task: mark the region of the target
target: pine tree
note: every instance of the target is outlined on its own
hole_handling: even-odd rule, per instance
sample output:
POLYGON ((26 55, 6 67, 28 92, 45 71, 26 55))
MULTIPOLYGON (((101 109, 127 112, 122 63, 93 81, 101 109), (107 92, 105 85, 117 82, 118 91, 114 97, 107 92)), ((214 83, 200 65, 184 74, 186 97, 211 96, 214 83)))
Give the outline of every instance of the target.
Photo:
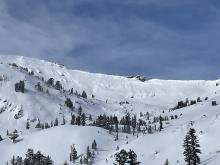
POLYGON ((54 125, 52 120, 50 126, 51 127, 55 126, 54 125))
POLYGON ((90 113, 89 118, 89 120, 92 121, 92 115, 90 113))
POLYGON ((20 82, 15 84, 15 91, 18 92, 24 93, 25 88, 25 84, 24 81, 20 81, 20 82))
POLYGON ((16 162, 14 154, 13 157, 10 162, 11 164, 12 165, 16 165, 16 162))
POLYGON ((56 81, 55 86, 54 86, 56 90, 61 90, 62 89, 62 85, 61 85, 60 81, 56 81))
POLYGON ((35 127, 36 128, 41 128, 41 123, 39 119, 38 118, 38 122, 35 127))
POLYGON ((68 165, 66 161, 65 161, 63 165, 68 165))
POLYGON ((135 134, 135 130, 137 125, 137 121, 136 116, 135 114, 133 118, 132 117, 132 121, 131 125, 132 123, 133 135, 135 134))
POLYGON ((65 101, 65 106, 69 107, 71 110, 73 108, 73 104, 70 98, 67 98, 65 101))
POLYGON ((121 151, 115 154, 115 159, 116 163, 113 164, 115 165, 125 165, 126 161, 127 163, 127 158, 128 154, 123 148, 121 151))
POLYGON ((16 165, 23 165, 22 157, 17 156, 16 159, 15 163, 16 161, 16 165))
POLYGON ((128 112, 125 118, 125 130, 124 131, 129 134, 131 133, 131 126, 130 128, 131 124, 131 120, 130 115, 128 112))
POLYGON ((47 156, 45 159, 44 163, 46 164, 44 165, 53 165, 54 164, 51 158, 49 157, 51 156, 47 156))
POLYGON ((183 143, 184 150, 183 154, 185 157, 185 159, 184 159, 187 164, 187 165, 191 165, 191 158, 192 160, 191 156, 192 158, 191 153, 190 138, 188 134, 187 134, 184 139, 184 145, 183 143))
POLYGON ((115 130, 116 132, 115 141, 119 140, 118 139, 118 123, 119 125, 118 119, 115 115, 113 118, 113 122, 115 125, 115 130))
POLYGON ((97 144, 95 140, 94 140, 92 144, 92 149, 96 150, 97 148, 97 144))
POLYGON ((18 165, 52 165, 54 164, 51 158, 49 157, 51 156, 47 156, 47 157, 40 153, 42 152, 39 151, 35 154, 33 150, 34 149, 28 149, 27 154, 26 152, 26 157, 23 162, 22 159, 23 158, 18 156, 17 155, 16 160, 14 156, 13 157, 11 161, 10 160, 11 164, 18 165))
POLYGON ((200 158, 198 154, 201 154, 201 152, 199 148, 200 148, 199 141, 197 138, 198 137, 194 134, 196 133, 195 129, 190 129, 189 133, 191 141, 191 145, 192 157, 193 161, 192 159, 193 165, 201 164, 200 163, 200 158))
POLYGON ((126 154, 128 154, 127 163, 130 165, 138 165, 141 163, 137 161, 137 157, 136 153, 132 150, 131 150, 126 154))
POLYGON ((83 91, 81 96, 86 99, 87 99, 87 95, 85 91, 83 91))
POLYGON ((150 135, 152 133, 152 129, 151 125, 149 125, 147 130, 150 135))
POLYGON ((90 149, 88 145, 87 147, 86 156, 87 160, 91 159, 92 154, 90 149))
POLYGON ((82 114, 82 107, 80 106, 78 110, 78 115, 81 116, 82 114))
POLYGON ((82 156, 80 158, 80 164, 82 164, 83 163, 82 156))
POLYGON ((74 164, 75 162, 78 158, 77 152, 74 145, 71 146, 70 160, 70 162, 71 160, 74 164))
POLYGON ((58 126, 59 124, 58 118, 56 118, 54 124, 54 126, 58 126))
POLYGON ((168 159, 166 159, 164 165, 169 165, 169 163, 168 159))
POLYGON ((184 140, 184 145, 183 143, 184 151, 183 153, 185 157, 185 163, 186 161, 187 165, 196 165, 200 164, 200 158, 198 154, 201 154, 199 142, 196 135, 194 134, 196 133, 195 129, 191 128, 190 129, 187 134, 184 140))
POLYGON ((81 118, 82 117, 78 116, 76 118, 76 125, 81 125, 81 118))
POLYGON ((149 112, 147 112, 146 115, 146 119, 149 120, 150 116, 149 112))
POLYGON ((81 122, 82 126, 85 126, 86 122, 86 117, 84 112, 81 116, 81 122))
POLYGON ((26 129, 29 129, 30 128, 30 124, 28 120, 26 124, 26 129))
POLYGON ((40 82, 38 82, 36 86, 35 84, 35 87, 38 91, 43 92, 43 87, 42 87, 40 82))
POLYGON ((34 153, 33 149, 28 149, 26 154, 26 158, 24 160, 24 165, 26 165, 33 164, 34 160, 34 153))
POLYGON ((53 78, 49 78, 47 82, 46 82, 48 86, 54 86, 54 79, 53 78))
POLYGON ((73 95, 74 91, 73 93, 73 88, 71 88, 70 93, 70 95, 73 95))
POLYGON ((161 116, 159 118, 159 130, 160 132, 163 128, 163 123, 162 122, 163 120, 161 116))
POLYGON ((42 162, 43 158, 43 156, 40 151, 37 151, 35 155, 34 153, 34 161, 38 163, 42 162))
POLYGON ((93 149, 92 154, 91 160, 92 162, 93 163, 95 159, 95 151, 93 149))
POLYGON ((63 116, 63 120, 62 125, 65 125, 66 123, 66 121, 64 115, 63 116))
POLYGON ((71 115, 71 125, 74 125, 75 123, 75 115, 71 115))

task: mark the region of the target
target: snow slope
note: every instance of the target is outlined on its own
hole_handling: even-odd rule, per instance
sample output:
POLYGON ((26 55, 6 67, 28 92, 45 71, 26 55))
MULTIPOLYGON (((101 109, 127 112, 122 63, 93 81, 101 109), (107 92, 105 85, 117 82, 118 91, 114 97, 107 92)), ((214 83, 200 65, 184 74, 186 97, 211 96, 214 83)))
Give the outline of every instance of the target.
POLYGON ((113 156, 117 151, 115 150, 117 146, 127 149, 133 149, 137 154, 141 164, 160 165, 168 158, 171 164, 184 165, 182 143, 187 130, 191 127, 196 129, 199 137, 202 153, 201 157, 202 164, 215 165, 219 165, 220 156, 218 153, 220 150, 220 144, 218 141, 220 134, 218 130, 220 127, 220 113, 219 106, 212 106, 211 103, 214 100, 220 103, 220 86, 218 86, 219 80, 212 81, 198 80, 194 81, 166 80, 153 79, 143 82, 133 78, 84 72, 76 70, 71 70, 62 65, 40 60, 17 56, 0 56, 0 135, 6 139, 0 142, 0 164, 4 164, 14 155, 19 155, 23 156, 28 148, 32 148, 36 150, 40 150, 44 153, 50 155, 57 165, 69 160, 70 144, 75 144, 77 149, 80 154, 84 153, 87 145, 91 144, 95 138, 98 143, 98 153, 96 157, 96 164, 102 165, 107 164, 113 164, 114 160, 113 156), (178 119, 169 121, 165 126, 164 130, 153 134, 139 135, 139 137, 120 133, 119 141, 114 142, 114 137, 105 130, 101 128, 76 126, 66 125, 43 130, 38 130, 34 128, 37 118, 44 122, 49 122, 57 117, 61 120, 64 115, 69 122, 71 113, 78 113, 74 110, 71 110, 63 105, 67 96, 72 99, 74 107, 78 108, 81 104, 83 111, 87 115, 91 114, 94 119, 98 114, 117 115, 119 118, 127 112, 135 114, 139 117, 140 112, 150 112, 151 116, 156 115, 179 115, 178 119), (88 100, 73 95, 69 95, 68 92, 61 92, 45 85, 42 79, 47 80, 51 77, 60 81, 65 90, 69 90, 72 88, 80 93, 85 90, 88 96, 88 100), (200 103, 173 111, 168 110, 175 106, 179 100, 191 99, 195 99, 200 96, 203 101, 206 96, 209 99, 200 103), (12 131, 15 129, 20 131, 20 138, 22 140, 14 145, 6 136, 6 130, 12 131), (15 92, 13 85, 21 80, 25 80, 25 93, 15 92), (44 88, 49 90, 49 93, 36 91, 35 85, 40 81, 44 88), (33 120, 30 131, 25 129, 25 125, 28 119, 33 120), (14 116, 21 110, 24 112, 21 118, 15 120, 14 116), (28 72, 10 64, 15 63, 20 67, 27 68, 28 72), (130 104, 118 104, 123 101, 126 101, 130 104), (33 71, 34 75, 28 74, 33 71), (91 97, 95 94, 95 98, 91 97))

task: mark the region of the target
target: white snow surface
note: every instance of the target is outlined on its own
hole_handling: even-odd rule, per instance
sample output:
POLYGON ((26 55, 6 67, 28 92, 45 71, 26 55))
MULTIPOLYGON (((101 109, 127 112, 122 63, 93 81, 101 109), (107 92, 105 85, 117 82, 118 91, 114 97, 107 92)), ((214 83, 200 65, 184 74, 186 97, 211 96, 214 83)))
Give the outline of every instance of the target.
POLYGON ((56 165, 62 165, 66 160, 69 164, 70 145, 75 144, 78 154, 85 153, 87 145, 91 145, 92 141, 95 139, 98 145, 98 149, 95 160, 95 165, 113 164, 117 146, 126 150, 131 149, 136 152, 141 165, 162 165, 167 158, 172 165, 185 165, 182 146, 184 137, 191 126, 196 129, 201 147, 201 161, 203 165, 219 165, 220 157, 220 134, 219 130, 220 126, 220 107, 211 105, 212 101, 216 101, 220 104, 220 84, 220 80, 204 81, 206 80, 192 80, 188 81, 176 80, 168 80, 152 79, 142 82, 134 78, 129 78, 121 76, 107 75, 95 73, 91 73, 69 69, 62 65, 26 57, 16 56, 6 56, 0 55, 0 135, 5 139, 0 142, 0 165, 4 165, 8 161, 15 155, 24 156, 28 148, 33 148, 35 151, 40 150, 42 153, 50 155, 56 165), (128 112, 135 114, 139 117, 140 112, 161 115, 179 115, 178 119, 172 120, 165 124, 165 128, 160 132, 145 135, 139 134, 138 139, 136 136, 120 133, 119 136, 119 141, 114 141, 114 136, 109 134, 107 130, 100 128, 89 126, 74 126, 69 124, 70 116, 71 113, 78 113, 64 106, 64 102, 67 96, 73 101, 74 107, 78 108, 80 103, 83 110, 87 115, 91 114, 94 118, 101 114, 114 115, 120 117, 128 112), (60 81, 64 89, 68 90, 72 88, 80 93, 85 90, 89 99, 83 99, 72 95, 64 94, 44 84, 40 78, 44 78, 45 81, 52 77, 56 81, 60 81), (42 130, 34 128, 38 118, 43 122, 50 122, 57 117, 61 120, 64 115, 68 123, 65 125, 42 130), (179 100, 191 99, 195 99, 199 96, 203 101, 200 103, 173 111, 168 110, 175 106, 179 100), (14 129, 18 130, 20 134, 19 138, 21 141, 14 144, 6 135, 6 129, 11 133, 14 129), (21 80, 25 80, 25 93, 15 92, 14 85, 21 80), (49 94, 37 91, 34 86, 41 81, 43 88, 49 90, 49 94), (34 71, 34 75, 29 74, 25 71, 22 71, 15 67, 8 64, 16 63, 17 65, 28 69, 28 72, 34 71), (29 130, 25 130, 26 122, 28 119, 33 121, 29 130), (21 110, 23 110, 23 114, 21 118, 15 120, 14 116, 21 110), (119 105, 120 101, 128 101, 128 104, 119 105), (204 97, 210 98, 205 102, 204 97), (93 93, 96 98, 91 98, 93 93))

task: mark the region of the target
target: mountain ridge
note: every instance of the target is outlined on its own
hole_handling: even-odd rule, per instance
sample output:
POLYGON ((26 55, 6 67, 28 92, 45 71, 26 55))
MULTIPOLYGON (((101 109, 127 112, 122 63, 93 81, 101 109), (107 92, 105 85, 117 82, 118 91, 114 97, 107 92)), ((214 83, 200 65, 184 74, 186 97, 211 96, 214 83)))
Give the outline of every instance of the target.
MULTIPOLYGON (((99 165, 110 164, 114 163, 114 155, 118 146, 127 150, 132 149, 136 152, 140 161, 144 165, 149 162, 153 165, 161 164, 168 158, 172 164, 184 164, 182 153, 182 147, 183 139, 188 129, 193 126, 197 131, 201 144, 203 165, 210 157, 214 157, 212 162, 208 165, 217 165, 220 156, 216 153, 220 148, 219 144, 212 144, 212 140, 216 142, 220 136, 216 131, 220 125, 218 103, 220 103, 220 91, 219 80, 208 81, 204 80, 192 80, 188 81, 176 80, 166 80, 154 79, 143 82, 136 79, 132 79, 124 77, 84 72, 68 69, 62 65, 40 60, 24 57, 4 56, 0 56, 0 134, 4 140, 0 142, 0 151, 5 151, 0 153, 0 164, 4 164, 11 159, 13 155, 17 155, 24 156, 28 148, 32 148, 43 152, 50 155, 56 164, 61 164, 68 160, 71 144, 75 144, 77 149, 80 154, 85 154, 86 146, 91 144, 92 140, 96 139, 100 150, 96 157, 95 164, 99 165), (164 130, 149 134, 135 133, 135 135, 120 132, 119 137, 119 141, 114 141, 115 133, 109 134, 108 130, 91 125, 93 121, 89 120, 90 114, 94 121, 99 115, 116 116, 120 119, 124 117, 128 112, 131 116, 136 115, 138 119, 148 122, 153 122, 154 117, 163 116, 177 116, 177 118, 164 122, 164 130), (71 115, 78 116, 80 106, 86 117, 86 126, 75 126, 70 125, 71 115), (49 123, 57 118, 61 124, 65 116, 66 124, 47 129, 43 129, 35 128, 39 120, 43 123, 49 123), (6 134, 7 130, 11 133, 15 129, 19 131, 19 137, 21 141, 17 143, 13 144, 6 134), (180 107, 173 109, 181 100, 184 104, 187 98, 190 100, 197 100, 195 104, 180 107), (24 92, 16 92, 15 88, 15 84, 21 81, 24 81, 24 92), (58 80, 62 88, 47 83, 50 78, 54 78, 54 85, 58 80), (71 100, 74 108, 69 108, 66 104, 67 97, 71 100), (60 151, 55 151, 54 146, 59 147, 59 145, 65 146, 60 148, 60 151), (27 120, 30 124, 30 130, 26 129, 27 120), (86 92, 87 98, 81 96, 84 90, 86 92), (217 105, 212 107, 212 101, 216 101, 217 105), (149 120, 146 116, 148 111, 150 115, 149 120), (37 86, 39 82, 42 89, 37 86), (53 136, 58 136, 51 141, 53 136), (173 144, 170 147, 168 143, 173 144), (198 96, 201 101, 198 101, 198 96)), ((158 127, 158 122, 154 124, 158 127)))

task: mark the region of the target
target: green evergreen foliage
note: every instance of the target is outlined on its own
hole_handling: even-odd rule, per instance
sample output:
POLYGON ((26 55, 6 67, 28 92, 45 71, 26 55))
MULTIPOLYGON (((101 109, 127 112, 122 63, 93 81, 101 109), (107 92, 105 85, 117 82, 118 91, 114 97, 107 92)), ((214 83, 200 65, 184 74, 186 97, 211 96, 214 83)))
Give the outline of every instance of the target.
POLYGON ((184 143, 183 144, 184 150, 183 154, 185 157, 185 159, 184 159, 187 164, 185 165, 196 165, 200 164, 200 159, 199 154, 201 154, 200 148, 199 141, 197 138, 195 129, 191 128, 190 129, 184 139, 184 143))
POLYGON ((81 96, 86 99, 87 99, 87 95, 85 91, 83 91, 81 96))
POLYGON ((61 85, 60 81, 56 81, 54 88, 57 90, 61 90, 62 89, 62 85, 61 85))
POLYGON ((54 79, 53 78, 49 78, 47 82, 45 83, 49 86, 54 86, 54 79))
POLYGON ((96 150, 97 148, 97 144, 95 140, 94 140, 92 144, 92 149, 96 150))
POLYGON ((72 145, 71 148, 70 158, 70 162, 76 163, 75 162, 78 158, 77 151, 74 145, 72 145))
POLYGON ((15 91, 18 92, 24 93, 25 89, 25 85, 24 81, 21 81, 15 84, 15 91))

